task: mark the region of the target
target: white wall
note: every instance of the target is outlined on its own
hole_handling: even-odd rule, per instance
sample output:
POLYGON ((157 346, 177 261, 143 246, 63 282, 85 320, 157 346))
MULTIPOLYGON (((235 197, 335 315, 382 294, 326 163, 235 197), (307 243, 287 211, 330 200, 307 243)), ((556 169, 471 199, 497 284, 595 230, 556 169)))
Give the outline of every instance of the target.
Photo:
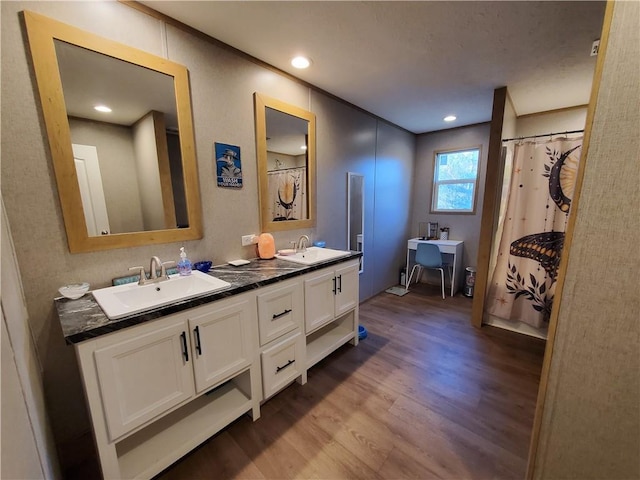
POLYGON ((564 132, 584 129, 586 120, 587 106, 583 106, 575 108, 521 116, 517 118, 516 131, 514 137, 537 135, 541 135, 549 133, 564 132))
POLYGON ((1 328, 2 380, 0 405, 1 409, 1 440, 0 478, 7 479, 59 478, 60 474, 54 446, 53 436, 46 411, 40 367, 29 324, 20 275, 3 203, 0 218, 2 234, 2 270, 1 279, 2 293, 1 328))

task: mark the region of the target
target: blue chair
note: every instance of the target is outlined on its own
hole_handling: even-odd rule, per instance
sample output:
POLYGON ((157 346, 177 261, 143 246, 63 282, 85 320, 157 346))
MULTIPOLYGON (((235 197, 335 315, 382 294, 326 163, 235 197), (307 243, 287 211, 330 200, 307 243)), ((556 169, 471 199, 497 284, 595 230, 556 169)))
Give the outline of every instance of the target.
POLYGON ((442 298, 445 299, 445 291, 444 270, 445 264, 443 264, 442 257, 439 247, 435 244, 427 243, 418 243, 415 258, 416 263, 413 267, 406 285, 406 291, 408 291, 410 283, 416 268, 421 269, 417 279, 420 280, 424 268, 440 270, 441 280, 442 298))

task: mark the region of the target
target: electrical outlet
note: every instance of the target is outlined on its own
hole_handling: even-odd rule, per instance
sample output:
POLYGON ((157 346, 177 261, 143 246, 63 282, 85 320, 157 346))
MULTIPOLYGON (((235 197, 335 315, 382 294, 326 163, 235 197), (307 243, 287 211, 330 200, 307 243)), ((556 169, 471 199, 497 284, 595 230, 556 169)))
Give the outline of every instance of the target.
POLYGON ((245 235, 241 237, 242 245, 243 246, 248 246, 252 244, 257 244, 258 239, 256 235, 245 235))
POLYGON ((600 40, 598 39, 599 40, 595 40, 592 45, 590 56, 597 56, 598 53, 600 40))

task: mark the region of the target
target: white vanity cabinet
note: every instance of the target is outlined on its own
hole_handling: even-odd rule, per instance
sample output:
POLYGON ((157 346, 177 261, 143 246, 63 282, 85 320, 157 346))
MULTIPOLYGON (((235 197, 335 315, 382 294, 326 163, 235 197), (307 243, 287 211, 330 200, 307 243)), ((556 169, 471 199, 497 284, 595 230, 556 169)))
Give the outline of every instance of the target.
POLYGON ((306 367, 309 368, 330 353, 348 341, 352 341, 355 346, 358 342, 359 268, 359 260, 352 260, 330 268, 305 275, 304 280, 305 321, 306 345, 306 367))
POLYGON ((103 476, 108 479, 151 478, 244 414, 250 412, 255 420, 260 417, 260 404, 296 380, 305 385, 309 368, 347 342, 358 343, 359 260, 355 258, 287 279, 179 312, 75 343, 103 476))
POLYGON ((256 420, 259 416, 259 366, 255 349, 257 338, 255 298, 254 294, 243 294, 102 336, 76 345, 104 478, 149 478, 160 472, 192 449, 242 415, 250 411, 256 420))
POLYGON ((300 278, 295 278, 260 290, 257 296, 262 384, 263 399, 267 399, 299 377, 302 384, 306 383, 305 342, 302 330, 304 322, 304 307, 303 286, 300 278))

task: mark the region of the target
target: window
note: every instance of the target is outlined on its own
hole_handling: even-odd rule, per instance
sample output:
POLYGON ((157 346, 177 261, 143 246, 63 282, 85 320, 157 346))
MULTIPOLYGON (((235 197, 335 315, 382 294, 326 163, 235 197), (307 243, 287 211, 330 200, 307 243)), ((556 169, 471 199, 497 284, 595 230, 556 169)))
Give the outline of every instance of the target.
POLYGON ((473 213, 475 209, 475 204, 480 148, 470 148, 470 149, 436 152, 435 159, 433 189, 431 213, 473 213))

